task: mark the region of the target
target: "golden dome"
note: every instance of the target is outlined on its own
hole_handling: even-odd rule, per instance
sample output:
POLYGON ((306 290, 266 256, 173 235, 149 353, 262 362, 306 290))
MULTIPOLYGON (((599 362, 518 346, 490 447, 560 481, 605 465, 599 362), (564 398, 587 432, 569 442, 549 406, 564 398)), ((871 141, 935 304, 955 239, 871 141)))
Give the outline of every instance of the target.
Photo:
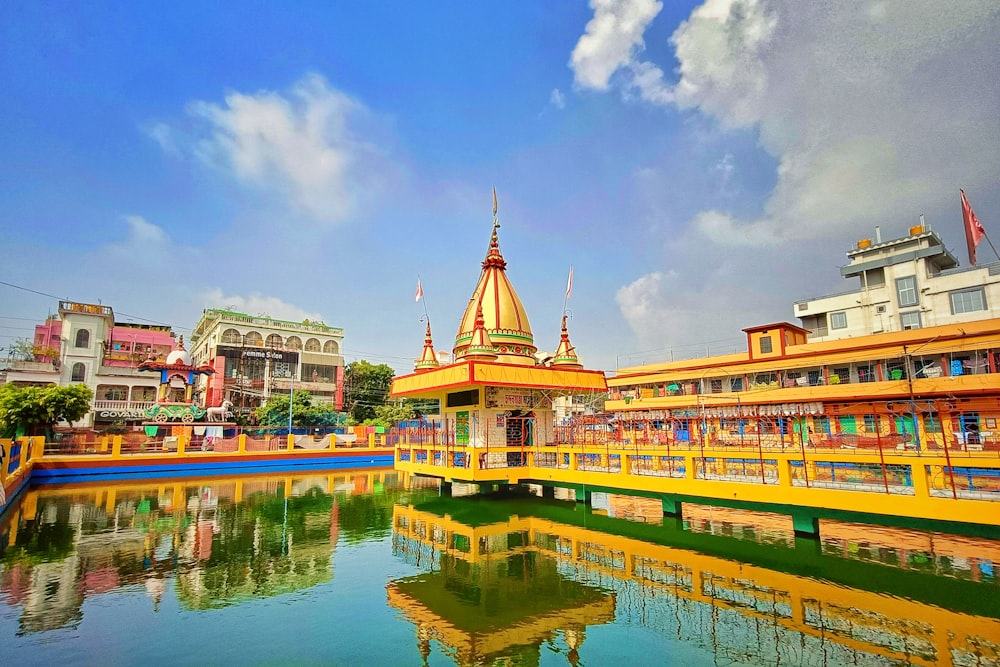
POLYGON ((506 263, 499 249, 497 230, 499 224, 495 221, 488 252, 482 264, 482 273, 460 323, 453 351, 456 362, 466 357, 476 329, 477 312, 482 313, 485 332, 492 343, 498 362, 522 365, 534 365, 536 348, 533 342, 533 336, 526 312, 515 290, 506 275, 506 263))

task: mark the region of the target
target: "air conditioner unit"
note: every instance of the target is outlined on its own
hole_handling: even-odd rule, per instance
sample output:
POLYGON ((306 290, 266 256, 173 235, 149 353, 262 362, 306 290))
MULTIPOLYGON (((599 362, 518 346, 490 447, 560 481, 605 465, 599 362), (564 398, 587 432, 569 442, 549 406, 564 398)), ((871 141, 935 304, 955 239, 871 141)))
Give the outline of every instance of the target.
POLYGON ((885 314, 887 309, 885 305, 877 305, 875 309, 875 312, 879 314, 885 314))

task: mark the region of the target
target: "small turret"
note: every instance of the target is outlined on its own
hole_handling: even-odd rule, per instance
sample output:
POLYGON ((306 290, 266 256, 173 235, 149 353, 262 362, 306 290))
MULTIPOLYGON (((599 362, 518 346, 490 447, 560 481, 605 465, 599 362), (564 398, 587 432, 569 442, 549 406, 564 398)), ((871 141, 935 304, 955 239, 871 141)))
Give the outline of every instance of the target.
POLYGON ((420 358, 416 359, 414 365, 414 370, 418 372, 430 370, 439 367, 439 363, 433 347, 430 322, 427 320, 424 346, 420 358))

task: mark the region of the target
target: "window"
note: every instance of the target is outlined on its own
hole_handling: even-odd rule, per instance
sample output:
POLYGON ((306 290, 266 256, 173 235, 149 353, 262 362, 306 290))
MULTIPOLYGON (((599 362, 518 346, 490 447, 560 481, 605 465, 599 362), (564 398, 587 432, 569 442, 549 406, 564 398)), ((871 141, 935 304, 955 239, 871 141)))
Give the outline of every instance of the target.
POLYGON ((239 332, 235 329, 230 328, 224 331, 221 339, 223 344, 238 345, 241 341, 241 336, 239 332))
POLYGON ((909 311, 900 314, 901 326, 903 330, 917 329, 921 328, 921 319, 919 311, 909 311))
POLYGON ((915 275, 896 279, 896 288, 899 307, 914 306, 918 304, 915 275))
POLYGON ((850 383, 850 367, 844 367, 840 368, 833 368, 833 374, 831 377, 831 383, 833 383, 833 378, 835 375, 837 379, 836 383, 841 384, 846 384, 850 383))
POLYGON ((272 334, 267 337, 266 342, 266 346, 270 348, 282 348, 283 342, 281 336, 277 334, 272 334))
POLYGON ((251 331, 246 334, 245 341, 245 346, 262 347, 263 345, 263 338, 261 334, 255 331, 251 331))
POLYGON ((772 353, 772 340, 771 336, 762 336, 760 339, 760 353, 772 353))
POLYGON ((304 350, 309 351, 317 352, 321 351, 321 346, 319 341, 315 338, 311 338, 306 341, 304 350))
POLYGON ((81 329, 76 332, 75 347, 78 348, 88 348, 90 343, 90 334, 89 330, 85 329, 81 329))
POLYGON ((85 382, 86 368, 83 363, 77 362, 72 367, 71 381, 80 383, 85 382))
POLYGON ((300 338, 296 336, 289 336, 286 340, 286 348, 293 350, 302 350, 302 343, 300 338))
POLYGON ((722 393, 723 390, 722 385, 722 379, 710 379, 711 389, 711 393, 722 393))
POLYGON ((877 376, 875 367, 871 365, 857 366, 858 382, 861 383, 875 382, 877 380, 877 376))
POLYGON ((333 341, 326 341, 323 346, 323 352, 331 354, 338 354, 338 349, 337 344, 333 341))
POLYGON ((847 327, 847 314, 843 311, 838 312, 829 313, 829 323, 830 329, 842 329, 847 327))
POLYGON ((949 294, 950 298, 952 315, 985 310, 987 309, 984 290, 981 286, 976 288, 954 291, 949 294))
POLYGON ((742 376, 737 378, 733 378, 731 382, 731 390, 734 392, 738 392, 743 390, 743 380, 742 376))

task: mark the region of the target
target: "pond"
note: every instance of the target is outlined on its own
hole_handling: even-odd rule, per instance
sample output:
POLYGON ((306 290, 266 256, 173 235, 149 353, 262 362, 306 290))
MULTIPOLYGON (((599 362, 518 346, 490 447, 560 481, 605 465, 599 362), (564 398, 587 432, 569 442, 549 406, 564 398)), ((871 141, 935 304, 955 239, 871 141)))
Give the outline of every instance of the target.
POLYGON ((405 483, 391 468, 201 479, 146 480, 33 487, 13 500, 0 523, 0 650, 7 665, 286 665, 521 665, 718 664, 777 665, 1000 664, 1000 540, 834 522, 821 523, 821 540, 797 539, 786 517, 687 505, 683 519, 664 517, 657 502, 594 493, 592 506, 528 495, 443 497, 435 485, 405 483))

